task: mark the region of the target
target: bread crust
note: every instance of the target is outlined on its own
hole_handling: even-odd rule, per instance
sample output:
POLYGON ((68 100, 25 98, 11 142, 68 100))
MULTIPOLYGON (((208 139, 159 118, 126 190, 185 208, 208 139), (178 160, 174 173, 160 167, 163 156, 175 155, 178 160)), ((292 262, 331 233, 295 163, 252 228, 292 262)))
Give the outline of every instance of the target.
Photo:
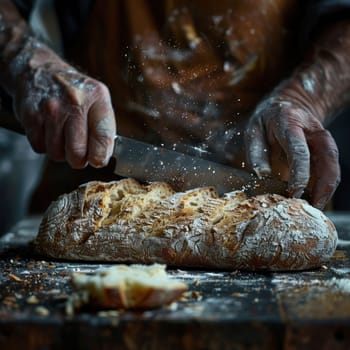
POLYGON ((132 179, 124 179, 119 181, 106 183, 97 181, 84 184, 72 192, 61 196, 50 205, 43 217, 35 243, 38 252, 50 257, 64 259, 150 264, 155 262, 175 267, 188 267, 233 270, 232 269, 279 271, 284 270, 301 270, 319 267, 330 259, 336 249, 337 241, 337 232, 332 222, 320 211, 303 200, 287 198, 274 194, 265 194, 249 198, 242 192, 236 191, 219 198, 214 188, 199 188, 185 192, 176 192, 166 183, 153 183, 149 185, 143 185, 132 179))

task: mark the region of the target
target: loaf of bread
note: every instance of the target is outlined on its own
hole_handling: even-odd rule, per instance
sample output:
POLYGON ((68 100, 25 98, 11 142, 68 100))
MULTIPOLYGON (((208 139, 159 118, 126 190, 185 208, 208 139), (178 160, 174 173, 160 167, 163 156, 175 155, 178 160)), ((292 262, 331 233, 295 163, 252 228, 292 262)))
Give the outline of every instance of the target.
POLYGON ((77 272, 72 274, 72 284, 78 292, 83 292, 80 302, 80 306, 86 305, 98 309, 148 309, 157 308, 171 303, 179 299, 187 289, 187 285, 184 283, 171 278, 166 271, 166 266, 161 264, 145 265, 131 265, 129 266, 122 264, 103 269, 91 274, 77 272))
POLYGON ((35 243, 38 252, 49 257, 65 259, 133 263, 159 263, 181 268, 188 267, 230 270, 234 269, 257 270, 297 270, 315 268, 327 262, 335 251, 337 242, 337 233, 333 224, 322 212, 300 199, 290 199, 274 194, 266 194, 248 198, 243 191, 230 192, 219 198, 215 189, 210 187, 198 188, 184 192, 176 192, 166 183, 141 184, 135 180, 129 178, 114 182, 90 182, 82 185, 71 193, 62 195, 50 205, 43 217, 35 243))

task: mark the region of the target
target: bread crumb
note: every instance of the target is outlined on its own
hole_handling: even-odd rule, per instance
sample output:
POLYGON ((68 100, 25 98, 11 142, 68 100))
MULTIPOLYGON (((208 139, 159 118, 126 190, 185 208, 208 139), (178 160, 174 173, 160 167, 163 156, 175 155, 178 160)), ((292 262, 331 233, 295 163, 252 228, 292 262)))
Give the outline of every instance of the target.
POLYGON ((13 296, 9 296, 5 297, 3 301, 2 301, 4 305, 11 306, 13 306, 15 304, 16 298, 13 296))
POLYGON ((40 316, 47 316, 51 313, 50 312, 46 307, 42 306, 38 306, 38 308, 37 306, 35 310, 36 314, 38 314, 40 316))
POLYGON ((26 302, 29 304, 37 304, 39 303, 39 299, 34 295, 32 295, 26 299, 26 302))
POLYGON ((202 298, 202 296, 200 292, 198 291, 192 291, 191 296, 196 300, 201 300, 202 298))
POLYGON ((190 301, 188 300, 193 299, 197 300, 197 301, 202 299, 202 296, 200 292, 198 291, 186 291, 188 292, 184 292, 180 300, 180 301, 185 302, 190 301))
POLYGON ((23 283, 26 281, 17 276, 12 273, 9 273, 8 275, 9 279, 16 282, 23 283))
POLYGON ((100 311, 96 314, 100 317, 119 317, 120 314, 119 311, 115 310, 102 310, 104 311, 100 311))
POLYGON ((345 251, 341 250, 336 250, 334 254, 331 258, 331 259, 338 260, 347 260, 347 257, 345 251))
POLYGON ((85 291, 81 291, 78 293, 74 293, 69 297, 68 298, 65 304, 65 312, 67 316, 74 316, 76 310, 80 309, 83 305, 87 304, 89 300, 89 296, 87 292, 85 291))

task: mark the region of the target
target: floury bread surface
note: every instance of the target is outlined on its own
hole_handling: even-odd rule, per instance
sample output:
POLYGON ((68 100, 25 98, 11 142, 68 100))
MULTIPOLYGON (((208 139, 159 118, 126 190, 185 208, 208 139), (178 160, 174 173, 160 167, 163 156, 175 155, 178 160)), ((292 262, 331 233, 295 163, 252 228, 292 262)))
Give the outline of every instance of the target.
POLYGON ((36 248, 40 253, 50 257, 65 259, 136 263, 160 263, 175 267, 191 267, 216 269, 275 270, 297 270, 315 268, 327 262, 335 251, 337 242, 337 232, 331 221, 320 211, 309 205, 306 201, 298 199, 289 199, 273 194, 269 194, 248 198, 243 192, 237 191, 218 197, 215 189, 207 187, 194 189, 186 192, 175 192, 167 183, 153 183, 145 186, 132 179, 124 179, 116 182, 90 182, 82 185, 72 192, 61 196, 50 205, 43 218, 35 244, 36 248))

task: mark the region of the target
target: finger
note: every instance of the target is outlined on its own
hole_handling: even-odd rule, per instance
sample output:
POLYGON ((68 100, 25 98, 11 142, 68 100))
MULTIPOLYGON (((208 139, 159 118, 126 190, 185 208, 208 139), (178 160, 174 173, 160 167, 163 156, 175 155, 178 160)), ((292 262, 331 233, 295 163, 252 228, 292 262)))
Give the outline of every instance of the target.
POLYGON ((312 154, 311 158, 312 164, 312 173, 314 178, 314 182, 312 188, 312 204, 319 209, 323 209, 331 199, 340 181, 340 174, 339 155, 337 146, 331 134, 326 130, 321 130, 321 131, 313 134, 308 140, 312 154))
POLYGON ((45 141, 46 151, 49 157, 53 160, 57 161, 61 161, 65 159, 64 140, 63 132, 64 126, 64 113, 62 113, 62 105, 59 100, 53 99, 48 99, 43 102, 42 105, 43 112, 45 116, 44 124, 45 132, 45 141))
POLYGON ((266 140, 267 135, 266 134, 260 118, 255 118, 248 126, 245 133, 244 138, 245 145, 247 151, 246 152, 247 161, 251 167, 259 177, 271 174, 271 168, 269 160, 269 153, 268 151, 269 147, 266 140))
POLYGON ((287 132, 281 132, 281 130, 274 135, 286 154, 289 167, 289 174, 288 189, 291 196, 299 198, 303 193, 309 181, 310 175, 310 154, 303 130, 298 127, 290 126, 289 131, 287 132))
POLYGON ((65 143, 65 149, 66 159, 72 168, 79 169, 84 168, 87 164, 88 132, 88 125, 86 113, 80 107, 76 106, 74 109, 72 108, 69 115, 68 114, 66 118, 66 122, 64 127, 65 143))
POLYGON ((116 125, 114 112, 110 102, 110 100, 102 99, 98 99, 91 107, 88 113, 88 151, 87 162, 94 167, 101 167, 107 165, 113 151, 114 139, 116 132, 116 125))

